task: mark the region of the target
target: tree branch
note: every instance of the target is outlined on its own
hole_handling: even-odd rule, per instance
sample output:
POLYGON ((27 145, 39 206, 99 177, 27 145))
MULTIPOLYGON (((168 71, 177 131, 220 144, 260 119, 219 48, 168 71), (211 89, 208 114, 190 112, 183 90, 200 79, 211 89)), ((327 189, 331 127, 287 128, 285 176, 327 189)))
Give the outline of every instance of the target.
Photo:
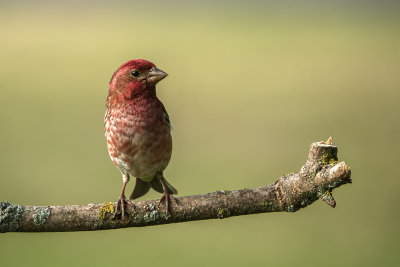
POLYGON ((62 206, 26 206, 14 205, 7 202, 0 202, 0 232, 52 232, 102 230, 130 227, 135 227, 210 219, 260 213, 285 211, 294 212, 309 205, 318 199, 321 199, 334 208, 336 203, 331 193, 333 189, 350 182, 351 171, 345 162, 337 162, 337 146, 332 146, 331 138, 324 142, 318 142, 311 144, 308 159, 299 172, 282 176, 274 183, 264 187, 231 191, 217 191, 209 194, 188 196, 177 198, 177 203, 172 202, 172 211, 167 216, 164 204, 158 206, 158 200, 151 200, 134 202, 134 207, 130 205, 128 209, 128 216, 123 220, 114 218, 115 203, 62 206))

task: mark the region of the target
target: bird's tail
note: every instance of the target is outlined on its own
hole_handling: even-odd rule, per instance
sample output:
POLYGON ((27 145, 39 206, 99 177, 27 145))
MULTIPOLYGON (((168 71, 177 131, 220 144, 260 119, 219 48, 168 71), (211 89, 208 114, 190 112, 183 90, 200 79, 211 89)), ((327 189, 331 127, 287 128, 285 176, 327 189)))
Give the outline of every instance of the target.
POLYGON ((160 175, 156 175, 156 177, 150 182, 146 182, 140 179, 141 178, 136 178, 136 181, 135 186, 132 193, 130 197, 131 200, 134 199, 138 198, 144 195, 149 191, 150 187, 154 189, 156 191, 162 193, 164 193, 163 186, 164 185, 167 190, 168 194, 177 194, 178 192, 172 185, 168 183, 168 181, 164 178, 162 174, 160 175))
POLYGON ((178 191, 164 178, 162 174, 157 176, 149 183, 151 183, 151 187, 158 192, 163 193, 164 193, 163 188, 163 183, 167 190, 168 194, 178 194, 178 191))
POLYGON ((150 187, 150 183, 144 181, 139 178, 136 178, 135 186, 133 190, 131 195, 130 196, 130 200, 138 198, 144 195, 149 191, 150 187))

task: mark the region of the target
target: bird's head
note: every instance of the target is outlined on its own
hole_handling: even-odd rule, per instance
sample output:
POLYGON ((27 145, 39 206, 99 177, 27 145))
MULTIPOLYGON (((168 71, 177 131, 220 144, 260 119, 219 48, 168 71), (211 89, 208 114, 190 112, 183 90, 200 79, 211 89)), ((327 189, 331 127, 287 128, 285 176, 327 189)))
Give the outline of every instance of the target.
POLYGON ((143 59, 134 59, 136 60, 131 60, 121 65, 114 73, 109 84, 109 98, 117 98, 120 102, 129 101, 141 96, 155 96, 155 86, 158 82, 166 77, 168 74, 159 69, 152 63, 143 59))

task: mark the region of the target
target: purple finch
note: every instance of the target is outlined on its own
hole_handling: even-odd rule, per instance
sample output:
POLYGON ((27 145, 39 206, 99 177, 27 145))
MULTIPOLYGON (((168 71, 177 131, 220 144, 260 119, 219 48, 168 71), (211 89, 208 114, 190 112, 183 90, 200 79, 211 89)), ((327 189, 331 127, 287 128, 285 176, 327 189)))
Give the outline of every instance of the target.
POLYGON ((177 190, 167 182, 163 175, 164 170, 170 161, 172 150, 171 128, 169 117, 163 104, 156 96, 156 84, 168 75, 159 69, 151 62, 141 59, 136 59, 127 62, 120 66, 114 73, 109 84, 109 91, 106 103, 105 126, 105 133, 109 155, 113 163, 118 167, 122 174, 123 184, 122 191, 116 204, 116 215, 120 210, 123 218, 128 200, 125 197, 125 188, 131 176, 136 178, 135 187, 129 199, 139 198, 148 192, 151 187, 164 195, 160 201, 165 201, 168 213, 170 202, 170 194, 177 194, 177 190))

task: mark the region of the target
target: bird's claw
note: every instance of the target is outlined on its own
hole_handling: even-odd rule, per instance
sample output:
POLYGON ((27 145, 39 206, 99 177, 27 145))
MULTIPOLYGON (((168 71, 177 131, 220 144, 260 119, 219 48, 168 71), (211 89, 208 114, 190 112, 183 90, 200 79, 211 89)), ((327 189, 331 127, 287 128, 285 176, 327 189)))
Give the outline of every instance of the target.
POLYGON ((116 204, 116 206, 114 218, 120 218, 123 220, 125 219, 125 215, 128 215, 127 208, 127 204, 130 204, 133 208, 135 207, 134 204, 123 195, 121 195, 117 201, 116 204))
POLYGON ((158 207, 159 207, 162 202, 164 202, 166 206, 166 214, 169 215, 171 211, 171 199, 173 199, 176 205, 179 205, 179 201, 174 197, 167 193, 164 193, 159 202, 158 207))

